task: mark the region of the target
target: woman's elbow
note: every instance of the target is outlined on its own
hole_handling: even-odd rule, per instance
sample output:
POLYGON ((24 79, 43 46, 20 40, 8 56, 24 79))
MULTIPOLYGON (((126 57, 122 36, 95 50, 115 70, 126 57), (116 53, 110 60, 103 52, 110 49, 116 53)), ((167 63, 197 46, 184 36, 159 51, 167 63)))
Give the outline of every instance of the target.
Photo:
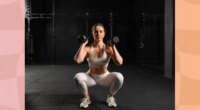
POLYGON ((118 64, 119 66, 123 65, 123 61, 118 64))
POLYGON ((78 64, 80 64, 84 61, 79 59, 78 59, 74 59, 74 61, 78 64))
POLYGON ((119 66, 123 65, 123 60, 118 62, 115 64, 119 66))

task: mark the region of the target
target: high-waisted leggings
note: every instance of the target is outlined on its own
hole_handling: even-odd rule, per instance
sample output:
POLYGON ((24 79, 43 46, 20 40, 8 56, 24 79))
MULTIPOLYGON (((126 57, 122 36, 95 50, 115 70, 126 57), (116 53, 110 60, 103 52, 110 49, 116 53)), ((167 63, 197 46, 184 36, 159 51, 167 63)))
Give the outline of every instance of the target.
POLYGON ((88 87, 94 86, 97 85, 108 87, 110 87, 110 89, 109 94, 111 95, 115 95, 120 88, 121 88, 123 84, 124 78, 122 74, 118 72, 108 72, 101 74, 100 75, 87 73, 83 72, 80 72, 75 75, 74 79, 76 86, 80 89, 81 93, 85 95, 86 93, 88 96, 88 87))

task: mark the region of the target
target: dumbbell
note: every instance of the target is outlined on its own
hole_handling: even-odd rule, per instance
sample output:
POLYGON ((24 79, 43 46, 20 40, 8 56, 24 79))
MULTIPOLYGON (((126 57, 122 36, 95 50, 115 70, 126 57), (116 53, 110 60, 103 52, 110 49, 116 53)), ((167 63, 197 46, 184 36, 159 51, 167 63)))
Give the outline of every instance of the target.
POLYGON ((111 43, 115 45, 119 43, 119 37, 117 36, 115 36, 111 38, 108 42, 109 45, 111 43))
POLYGON ((79 43, 84 43, 88 38, 84 35, 80 34, 77 38, 79 43))
POLYGON ((112 43, 114 44, 118 44, 119 42, 119 37, 118 36, 114 36, 112 39, 112 43))

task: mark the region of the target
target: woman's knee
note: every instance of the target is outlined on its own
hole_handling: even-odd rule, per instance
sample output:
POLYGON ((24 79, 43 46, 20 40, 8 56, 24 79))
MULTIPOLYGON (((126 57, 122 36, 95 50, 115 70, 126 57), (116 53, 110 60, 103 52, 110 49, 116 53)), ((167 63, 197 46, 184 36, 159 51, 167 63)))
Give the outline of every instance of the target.
POLYGON ((123 77, 122 73, 118 72, 114 72, 111 74, 113 74, 115 79, 121 83, 125 82, 124 81, 124 75, 123 77))
POLYGON ((84 79, 85 76, 84 75, 85 73, 80 72, 78 73, 74 76, 74 80, 77 84, 78 81, 79 83, 83 81, 85 78, 84 79))

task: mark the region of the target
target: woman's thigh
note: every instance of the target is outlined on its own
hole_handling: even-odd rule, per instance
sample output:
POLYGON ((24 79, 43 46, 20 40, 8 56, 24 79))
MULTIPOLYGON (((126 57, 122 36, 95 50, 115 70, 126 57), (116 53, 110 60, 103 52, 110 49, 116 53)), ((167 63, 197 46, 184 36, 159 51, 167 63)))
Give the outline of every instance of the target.
POLYGON ((101 79, 96 81, 97 83, 98 84, 102 86, 111 86, 112 83, 116 81, 119 75, 121 75, 121 73, 117 72, 110 72, 108 75, 103 78, 101 78, 101 79))
POLYGON ((96 83, 94 79, 88 74, 83 72, 79 72, 81 73, 77 73, 74 78, 74 79, 79 81, 80 82, 84 81, 87 85, 88 87, 96 85, 96 83))

